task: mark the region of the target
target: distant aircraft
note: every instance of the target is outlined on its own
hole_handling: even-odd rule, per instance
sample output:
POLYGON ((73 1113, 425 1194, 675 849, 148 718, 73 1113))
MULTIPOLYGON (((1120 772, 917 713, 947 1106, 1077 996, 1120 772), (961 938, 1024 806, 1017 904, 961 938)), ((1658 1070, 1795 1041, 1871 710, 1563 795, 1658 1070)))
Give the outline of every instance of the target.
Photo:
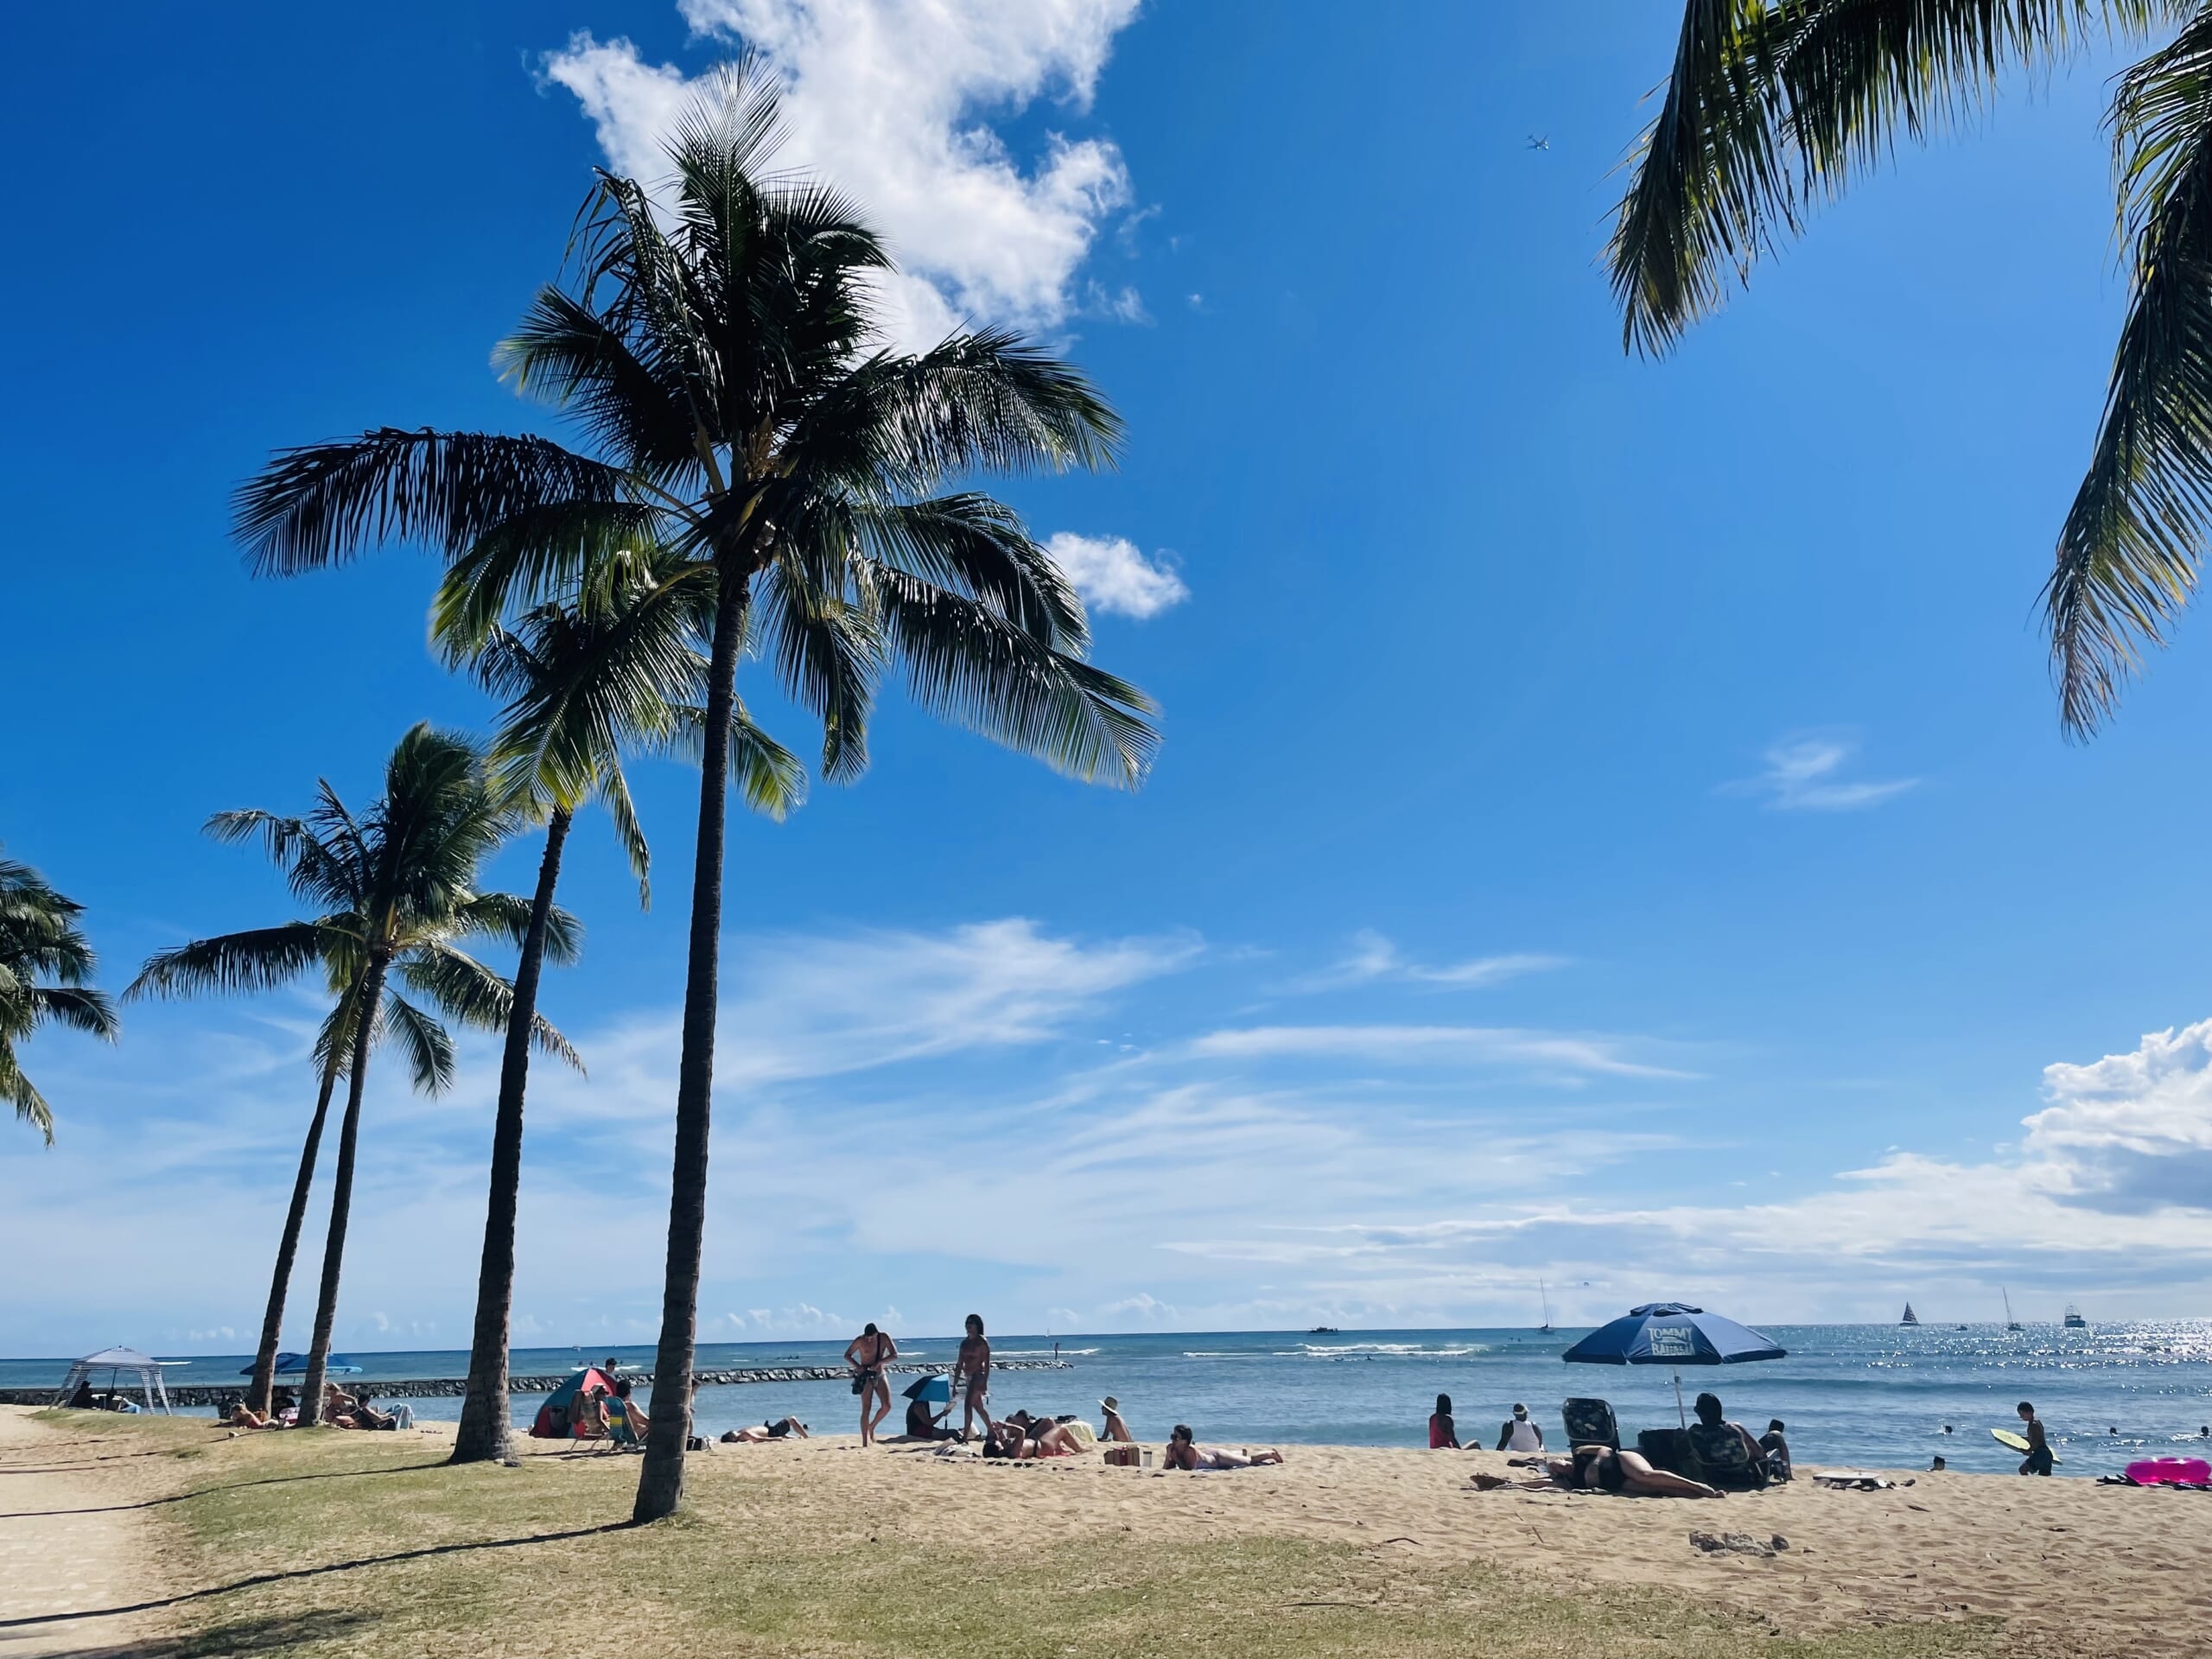
POLYGON ((1550 147, 1548 136, 1530 134, 1528 138, 1527 148, 1532 150, 1549 150, 1550 147))

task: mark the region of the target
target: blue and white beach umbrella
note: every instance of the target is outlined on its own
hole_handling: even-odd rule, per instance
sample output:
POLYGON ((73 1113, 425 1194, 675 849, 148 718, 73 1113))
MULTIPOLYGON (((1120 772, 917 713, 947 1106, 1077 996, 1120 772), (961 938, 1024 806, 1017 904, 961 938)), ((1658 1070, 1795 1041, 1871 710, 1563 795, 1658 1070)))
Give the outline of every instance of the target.
POLYGON ((1654 1364, 1673 1366, 1679 1414, 1687 1421, 1681 1408, 1680 1368, 1688 1365, 1719 1365, 1785 1357, 1786 1351, 1766 1336, 1719 1315, 1690 1305, 1668 1302, 1638 1306, 1579 1341, 1561 1357, 1567 1363, 1618 1364, 1654 1364))

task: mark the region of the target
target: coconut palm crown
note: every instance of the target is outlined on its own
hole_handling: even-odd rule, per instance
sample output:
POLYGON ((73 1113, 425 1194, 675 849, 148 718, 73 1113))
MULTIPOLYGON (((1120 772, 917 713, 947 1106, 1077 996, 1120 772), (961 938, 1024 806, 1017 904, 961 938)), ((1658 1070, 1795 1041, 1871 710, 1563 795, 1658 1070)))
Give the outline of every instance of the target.
POLYGON ((54 1120, 49 1103, 22 1069, 16 1048, 42 1024, 54 1023, 112 1041, 120 1027, 109 997, 89 984, 98 962, 78 922, 84 907, 57 892, 33 868, 0 857, 0 1100, 11 1105, 17 1117, 41 1133, 48 1147, 54 1142, 54 1120))
POLYGON ((1918 140, 1982 111, 2007 72, 2049 70, 2107 36, 2160 43, 2118 77, 2109 115, 2130 299, 2088 469, 2063 526, 2044 596, 2062 724, 2069 735, 2088 736, 2110 715, 2146 646, 2158 645, 2194 592, 2212 510, 2212 6, 2204 0, 1688 0, 1658 113, 1639 143, 1607 254, 1628 347, 1662 354, 1725 299, 1732 273, 1747 282, 1751 264, 1801 227, 1807 213, 1908 139, 1918 140))

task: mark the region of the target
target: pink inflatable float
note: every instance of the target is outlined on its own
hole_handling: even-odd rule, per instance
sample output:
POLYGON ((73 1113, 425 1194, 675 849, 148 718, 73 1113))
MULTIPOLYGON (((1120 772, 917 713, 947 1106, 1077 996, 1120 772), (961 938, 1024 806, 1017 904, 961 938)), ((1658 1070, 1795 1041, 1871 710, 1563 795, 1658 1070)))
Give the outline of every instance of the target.
POLYGON ((2133 1461, 2125 1470, 2126 1480, 2139 1485, 2165 1484, 2202 1485, 2212 1481, 2212 1465, 2202 1459, 2169 1457, 2133 1461))

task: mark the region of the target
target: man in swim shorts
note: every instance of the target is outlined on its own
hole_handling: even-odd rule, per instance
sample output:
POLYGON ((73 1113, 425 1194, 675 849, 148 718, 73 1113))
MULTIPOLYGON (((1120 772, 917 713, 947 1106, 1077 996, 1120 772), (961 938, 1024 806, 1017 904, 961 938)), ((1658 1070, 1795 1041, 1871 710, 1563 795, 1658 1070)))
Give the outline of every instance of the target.
POLYGON ((2048 1444, 2044 1428, 2037 1416, 2032 1402, 2023 1401, 2017 1406, 2017 1413, 2025 1425, 2024 1434, 2029 1445, 2028 1454, 2018 1468, 2018 1474, 2048 1477, 2051 1475, 2055 1458, 2048 1444))

